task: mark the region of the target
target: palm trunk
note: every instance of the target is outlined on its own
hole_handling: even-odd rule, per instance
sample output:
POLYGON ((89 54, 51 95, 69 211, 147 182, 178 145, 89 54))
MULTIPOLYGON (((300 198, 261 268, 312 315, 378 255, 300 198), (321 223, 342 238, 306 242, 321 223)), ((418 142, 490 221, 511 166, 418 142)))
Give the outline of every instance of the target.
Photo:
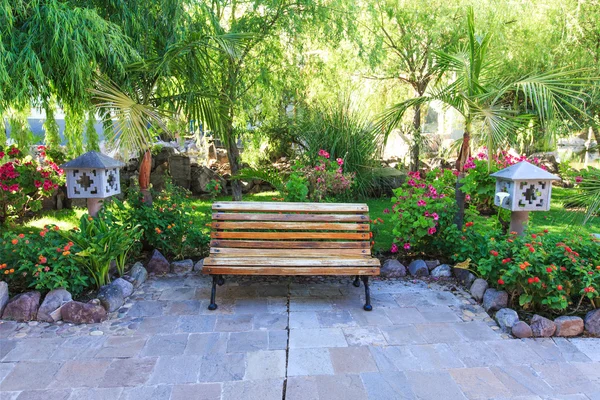
POLYGON ((149 191, 150 179, 151 168, 152 162, 152 156, 150 150, 147 150, 144 155, 140 164, 139 175, 139 180, 140 190, 143 196, 143 200, 146 205, 152 205, 152 197, 149 191))
POLYGON ((457 209, 455 217, 455 223, 460 230, 463 227, 464 219, 466 196, 464 192, 460 189, 462 185, 461 181, 466 175, 464 167, 471 154, 470 144, 471 130, 471 124, 469 119, 467 119, 463 136, 463 140, 456 163, 456 168, 458 172, 455 194, 457 209))
POLYGON ((413 173, 419 170, 419 161, 421 138, 421 104, 414 105, 413 130, 413 143, 411 151, 411 162, 410 169, 413 173))

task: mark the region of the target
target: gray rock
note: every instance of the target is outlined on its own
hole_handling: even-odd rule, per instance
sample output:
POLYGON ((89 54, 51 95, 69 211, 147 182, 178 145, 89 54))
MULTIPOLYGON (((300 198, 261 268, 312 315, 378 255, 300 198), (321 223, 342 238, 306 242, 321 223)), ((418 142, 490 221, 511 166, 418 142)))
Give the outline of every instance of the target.
POLYGON ((168 159, 169 165, 169 172, 175 185, 182 187, 189 190, 191 181, 191 169, 190 160, 188 156, 182 155, 173 155, 168 159))
POLYGON ((40 301, 41 295, 37 290, 32 292, 28 292, 17 295, 10 299, 6 306, 2 315, 2 318, 7 320, 26 321, 31 321, 36 319, 40 301))
POLYGON ((200 167, 192 166, 191 171, 191 182, 190 187, 191 191, 195 194, 201 194, 208 193, 207 185, 211 180, 215 180, 220 182, 222 188, 226 188, 226 181, 220 176, 215 172, 209 168, 205 166, 200 167))
POLYGON ((67 290, 63 288, 59 288, 51 291, 47 294, 38 311, 37 318, 39 321, 50 322, 55 322, 60 319, 60 312, 55 312, 66 303, 72 300, 72 296, 67 290))
POLYGON ((511 332, 512 328, 519 320, 518 314, 513 310, 509 308, 503 308, 498 310, 495 316, 496 321, 501 329, 506 332, 511 332))
POLYGON ((75 301, 72 301, 62 306, 61 311, 62 320, 66 322, 77 324, 98 323, 107 319, 107 313, 105 308, 100 305, 92 303, 83 303, 75 301))
POLYGON ((194 266, 193 269, 195 271, 201 271, 203 267, 204 259, 200 259, 194 266))
POLYGON ((125 302, 125 298, 122 291, 120 287, 111 285, 106 285, 101 287, 98 293, 97 297, 103 307, 109 312, 113 312, 119 309, 125 302))
POLYGON ((529 338, 533 336, 533 333, 531 328, 528 324, 523 321, 519 321, 513 325, 512 329, 512 333, 515 337, 520 338, 529 338))
POLYGON ((458 281, 462 283, 465 287, 469 288, 472 285, 476 278, 476 276, 468 270, 460 268, 453 268, 452 270, 454 275, 458 281))
POLYGON ((171 269, 173 272, 180 273, 184 273, 191 272, 194 267, 194 262, 190 259, 184 259, 186 260, 175 261, 171 263, 171 269))
POLYGON ((587 313, 584 320, 585 322, 585 330, 590 334, 594 336, 600 336, 600 308, 591 311, 587 313))
POLYGON ((131 282, 135 288, 139 287, 142 283, 144 283, 147 278, 148 273, 146 269, 144 268, 141 262, 136 262, 131 269, 129 273, 131 280, 131 282))
POLYGON ((7 304, 9 299, 8 285, 5 281, 0 281, 0 316, 1 316, 7 304))
POLYGON ((132 294, 134 289, 133 284, 122 278, 118 278, 112 282, 111 285, 112 286, 118 287, 121 291, 124 298, 128 297, 132 294))
POLYGON ((440 265, 440 261, 438 260, 426 260, 425 262, 429 270, 431 271, 440 265))
POLYGON ((407 273, 406 267, 396 259, 387 259, 383 264, 380 271, 380 275, 383 277, 392 278, 404 277, 407 273))
POLYGON ((151 258, 146 267, 149 273, 161 274, 165 274, 170 272, 170 264, 166 258, 157 250, 154 250, 151 258))
POLYGON ((504 291, 499 291, 495 289, 488 289, 485 293, 483 299, 483 305, 484 309, 488 312, 500 310, 502 308, 506 308, 508 304, 508 293, 504 291))
POLYGON ((428 276, 429 274, 429 270, 426 263, 422 260, 418 259, 413 261, 409 264, 408 269, 411 275, 414 276, 428 276))
POLYGON ((436 277, 450 277, 452 276, 452 272, 451 267, 447 264, 443 264, 438 266, 431 271, 431 276, 436 277))
POLYGON ((574 316, 562 316, 555 319, 554 322, 556 326, 555 336, 568 337, 577 336, 582 334, 584 330, 584 321, 582 318, 574 316))
POLYGON ((473 283, 470 288, 470 292, 474 299, 480 302, 482 301, 485 293, 489 286, 487 281, 483 279, 479 278, 478 277, 473 283))
POLYGON ((550 337, 554 334, 556 330, 556 326, 554 322, 546 318, 536 314, 533 317, 530 324, 534 337, 550 337))

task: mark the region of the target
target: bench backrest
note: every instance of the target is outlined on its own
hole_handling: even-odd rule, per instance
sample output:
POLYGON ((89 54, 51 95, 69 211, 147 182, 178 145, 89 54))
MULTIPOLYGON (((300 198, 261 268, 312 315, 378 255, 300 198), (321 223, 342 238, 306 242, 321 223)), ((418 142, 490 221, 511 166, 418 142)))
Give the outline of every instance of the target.
POLYGON ((210 251, 212 255, 230 256, 295 257, 360 257, 371 258, 371 236, 367 204, 341 203, 244 202, 215 202, 212 207, 213 211, 212 218, 211 247, 210 251))

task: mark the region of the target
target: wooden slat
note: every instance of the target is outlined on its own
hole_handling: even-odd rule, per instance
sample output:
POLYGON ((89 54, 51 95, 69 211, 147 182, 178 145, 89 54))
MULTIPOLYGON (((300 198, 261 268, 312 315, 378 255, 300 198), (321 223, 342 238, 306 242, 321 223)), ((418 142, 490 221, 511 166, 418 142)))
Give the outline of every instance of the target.
POLYGON ((286 267, 290 266, 311 267, 336 267, 349 266, 353 267, 364 266, 380 266, 379 260, 374 258, 338 258, 334 259, 314 258, 301 258, 279 257, 262 258, 250 257, 238 257, 240 258, 230 257, 223 258, 215 257, 209 257, 204 260, 203 266, 267 266, 286 267))
POLYGON ((344 233, 316 232, 211 232, 210 236, 214 239, 328 239, 333 240, 337 239, 354 240, 369 240, 369 233, 344 233))
POLYGON ((211 208, 216 211, 243 211, 296 212, 323 213, 364 213, 368 212, 368 206, 365 204, 341 203, 297 203, 289 202, 285 203, 271 202, 215 202, 211 208))
POLYGON ((344 257, 348 258, 352 257, 356 258, 362 256, 370 258, 370 249, 346 249, 342 252, 338 251, 332 251, 332 249, 295 249, 291 251, 288 249, 262 249, 240 248, 211 248, 210 251, 211 257, 269 257, 302 257, 337 258, 344 257))
POLYGON ((210 244, 211 248, 237 248, 260 249, 346 249, 369 249, 370 245, 368 241, 341 242, 330 241, 332 242, 310 241, 270 241, 236 240, 223 240, 213 239, 210 244))
POLYGON ((212 223, 212 228, 223 230, 250 230, 254 229, 259 230, 320 230, 353 231, 369 231, 369 224, 343 223, 311 222, 223 222, 217 221, 212 223))
POLYGON ((319 268, 287 267, 224 267, 204 266, 202 270, 202 274, 233 275, 276 275, 280 276, 295 275, 310 275, 314 276, 325 275, 361 275, 376 276, 380 274, 380 269, 372 267, 349 267, 319 268))
POLYGON ((309 222, 368 222, 369 218, 368 215, 348 214, 300 214, 278 213, 226 213, 218 212, 212 214, 212 219, 220 221, 281 221, 300 222, 302 221, 309 222))

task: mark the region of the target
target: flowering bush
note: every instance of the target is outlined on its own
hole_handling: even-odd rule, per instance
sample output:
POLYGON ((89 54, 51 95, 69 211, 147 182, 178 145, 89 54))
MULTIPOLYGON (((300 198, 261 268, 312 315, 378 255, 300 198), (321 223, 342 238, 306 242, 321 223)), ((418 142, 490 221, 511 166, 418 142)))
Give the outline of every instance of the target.
POLYGON ((43 145, 38 147, 38 156, 34 158, 25 154, 15 146, 7 148, 0 147, 0 224, 4 223, 8 218, 22 216, 29 211, 37 211, 41 209, 41 200, 50 195, 60 184, 64 183, 63 171, 52 161, 46 156, 46 149, 43 145))
POLYGON ((206 189, 211 197, 211 198, 216 199, 217 195, 221 193, 222 189, 222 187, 219 181, 215 179, 211 179, 206 185, 206 189))
POLYGON ((10 281, 12 287, 29 287, 43 291, 47 291, 62 287, 68 290, 75 295, 79 294, 89 285, 90 281, 86 273, 75 260, 73 254, 81 250, 78 246, 64 238, 60 233, 58 226, 46 226, 41 232, 37 233, 30 232, 17 235, 13 233, 5 233, 0 241, 0 279, 10 281))
POLYGON ((337 199, 347 196, 352 188, 354 183, 355 173, 343 173, 344 159, 338 158, 334 161, 330 159, 330 154, 322 148, 319 152, 319 156, 317 165, 307 171, 307 178, 310 184, 310 198, 314 201, 323 201, 329 199, 337 199))
POLYGON ((451 171, 436 169, 423 176, 418 172, 410 173, 407 182, 400 187, 394 190, 391 220, 394 224, 393 231, 396 240, 391 249, 393 253, 398 252, 401 248, 407 251, 420 251, 429 249, 435 239, 439 230, 451 225, 454 217, 455 205, 453 195, 454 189, 451 183, 454 179, 451 171))

